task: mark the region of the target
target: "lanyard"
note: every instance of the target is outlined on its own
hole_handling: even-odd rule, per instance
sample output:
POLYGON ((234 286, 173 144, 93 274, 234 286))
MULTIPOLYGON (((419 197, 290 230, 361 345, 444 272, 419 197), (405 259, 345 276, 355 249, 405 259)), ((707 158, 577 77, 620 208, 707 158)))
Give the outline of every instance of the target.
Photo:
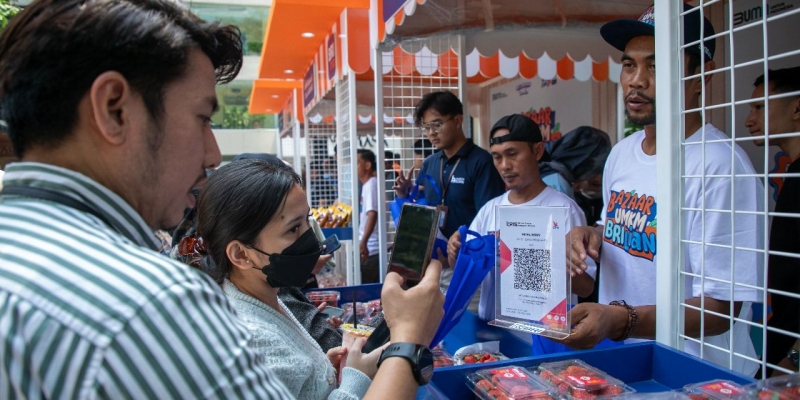
POLYGON ((442 187, 442 196, 441 203, 444 204, 446 194, 452 178, 457 167, 460 162, 461 158, 459 158, 456 162, 448 177, 446 181, 444 179, 444 160, 440 158, 440 173, 439 175, 442 180, 443 178, 442 187))

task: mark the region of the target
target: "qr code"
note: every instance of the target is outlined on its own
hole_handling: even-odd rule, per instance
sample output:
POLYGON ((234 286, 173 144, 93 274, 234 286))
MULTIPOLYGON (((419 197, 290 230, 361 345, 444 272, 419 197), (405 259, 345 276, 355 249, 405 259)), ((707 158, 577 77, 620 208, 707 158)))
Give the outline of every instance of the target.
POLYGON ((552 272, 550 262, 550 250, 539 249, 513 248, 513 258, 515 266, 514 279, 514 289, 523 290, 527 290, 550 293, 552 288, 552 272))

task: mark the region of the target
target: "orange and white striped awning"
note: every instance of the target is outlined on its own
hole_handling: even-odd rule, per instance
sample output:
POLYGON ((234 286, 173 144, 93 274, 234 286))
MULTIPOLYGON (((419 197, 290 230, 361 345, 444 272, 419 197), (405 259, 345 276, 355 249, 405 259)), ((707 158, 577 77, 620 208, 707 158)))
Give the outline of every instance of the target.
MULTIPOLYGON (((499 77, 510 79, 521 77, 528 79, 538 77, 545 80, 557 78, 564 80, 575 79, 581 81, 604 81, 609 80, 618 83, 621 66, 609 57, 598 62, 588 55, 582 60, 576 61, 568 54, 558 60, 552 59, 546 52, 537 58, 530 57, 523 51, 514 57, 507 56, 500 50, 489 56, 481 54, 476 47, 464 58, 468 83, 479 83, 499 77)), ((458 72, 458 56, 451 48, 441 54, 435 54, 427 46, 412 54, 398 46, 392 51, 383 53, 383 75, 398 75, 403 76, 412 75, 427 76, 456 77, 458 72)))

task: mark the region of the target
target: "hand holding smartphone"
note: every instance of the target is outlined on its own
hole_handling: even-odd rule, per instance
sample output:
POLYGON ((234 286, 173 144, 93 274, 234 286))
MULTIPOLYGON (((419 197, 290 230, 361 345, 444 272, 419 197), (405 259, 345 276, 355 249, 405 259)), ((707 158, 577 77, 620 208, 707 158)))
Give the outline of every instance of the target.
POLYGON ((320 243, 325 246, 324 251, 323 249, 322 255, 328 255, 339 249, 341 246, 337 235, 333 234, 320 243))

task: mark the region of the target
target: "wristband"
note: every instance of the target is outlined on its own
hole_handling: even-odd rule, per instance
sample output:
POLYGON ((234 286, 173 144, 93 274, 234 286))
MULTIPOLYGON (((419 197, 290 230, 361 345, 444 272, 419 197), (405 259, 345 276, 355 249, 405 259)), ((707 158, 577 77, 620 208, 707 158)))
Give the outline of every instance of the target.
POLYGON ((625 332, 621 338, 615 339, 611 340, 618 341, 623 341, 629 339, 632 335, 638 321, 638 313, 636 309, 632 306, 629 305, 623 300, 609 302, 609 305, 623 307, 627 309, 628 315, 628 320, 625 332))

